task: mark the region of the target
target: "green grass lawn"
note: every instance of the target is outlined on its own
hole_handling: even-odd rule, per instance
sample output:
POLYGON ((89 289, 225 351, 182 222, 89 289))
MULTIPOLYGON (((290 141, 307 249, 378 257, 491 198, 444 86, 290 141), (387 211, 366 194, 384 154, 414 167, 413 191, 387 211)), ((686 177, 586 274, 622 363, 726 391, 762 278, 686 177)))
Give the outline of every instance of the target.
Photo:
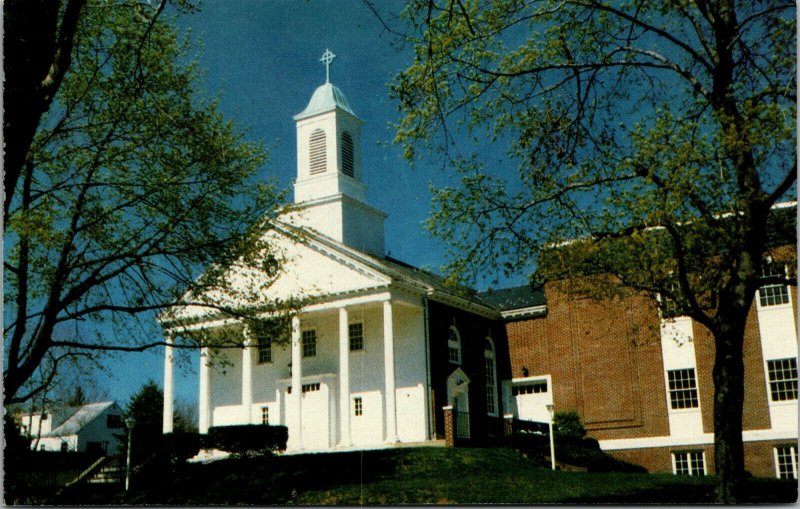
MULTIPOLYGON (((134 489, 127 496, 110 501, 93 500, 98 503, 206 505, 277 504, 375 505, 380 504, 478 504, 483 503, 532 504, 555 503, 713 503, 714 478, 681 477, 663 474, 553 472, 539 462, 525 459, 508 448, 415 448, 373 451, 225 460, 205 465, 186 465, 168 479, 161 478, 134 489)), ((797 483, 768 479, 750 479, 746 487, 749 503, 788 503, 797 500, 797 483)))

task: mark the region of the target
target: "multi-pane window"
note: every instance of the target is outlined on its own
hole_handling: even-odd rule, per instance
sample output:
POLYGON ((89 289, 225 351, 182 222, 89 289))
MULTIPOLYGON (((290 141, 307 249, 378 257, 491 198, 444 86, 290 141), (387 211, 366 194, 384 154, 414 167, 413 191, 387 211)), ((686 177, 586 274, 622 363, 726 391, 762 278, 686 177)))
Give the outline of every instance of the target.
POLYGON ((349 324, 348 328, 349 338, 349 347, 350 351, 358 351, 364 349, 364 332, 363 323, 359 322, 360 323, 353 323, 349 324))
MULTIPOLYGON (((783 283, 777 283, 771 282, 760 287, 758 291, 759 295, 759 302, 761 306, 771 306, 785 304, 789 304, 789 297, 788 286, 783 283)), ((785 265, 772 262, 765 262, 762 267, 762 278, 768 278, 773 277, 786 278, 786 269, 785 265)))
POLYGON ((321 386, 320 383, 310 383, 308 384, 303 384, 302 387, 302 393, 312 392, 316 392, 319 391, 321 386))
POLYGON ((672 409, 678 409, 697 408, 699 404, 697 386, 694 368, 685 369, 671 370, 667 371, 670 400, 672 409))
POLYGON ((487 413, 490 415, 498 415, 496 364, 495 355, 493 342, 490 338, 486 338, 485 343, 485 362, 486 384, 486 391, 487 413))
POLYGON ((272 343, 271 338, 259 337, 257 340, 258 362, 259 364, 268 363, 272 362, 272 343))
POLYGON ((324 131, 320 129, 316 129, 311 134, 309 140, 309 164, 310 174, 313 175, 321 173, 326 170, 326 136, 324 131))
POLYGON ((672 453, 673 459, 674 473, 678 475, 703 476, 705 473, 704 455, 702 451, 685 451, 672 453))
POLYGON ((787 359, 768 360, 767 363, 771 401, 779 401, 794 400, 798 399, 798 381, 797 358, 785 358, 787 359))
POLYGON ((268 425, 269 423, 269 407, 265 406, 264 406, 262 407, 261 408, 261 424, 268 425))
POLYGON ((344 131, 341 136, 342 173, 354 178, 354 144, 350 133, 344 131))
POLYGON ((457 329, 453 326, 450 326, 448 334, 448 358, 450 363, 461 365, 461 344, 460 335, 457 329))
POLYGON ((357 416, 362 416, 363 414, 363 401, 361 397, 355 397, 353 401, 354 401, 354 415, 357 416))
POLYGON ((785 445, 783 446, 774 447, 774 452, 777 477, 783 479, 797 479, 797 469, 798 457, 796 445, 785 445))
POLYGON ((309 330, 304 330, 302 333, 302 351, 303 357, 312 357, 316 356, 316 351, 317 343, 316 332, 313 328, 309 330))
POLYGON ((535 381, 535 382, 512 386, 512 396, 515 396, 528 394, 545 393, 547 392, 547 380, 542 380, 540 381, 535 381))
MULTIPOLYGON (((321 387, 321 383, 310 383, 306 384, 302 384, 301 389, 301 394, 304 394, 308 392, 315 392, 320 391, 321 387)), ((287 389, 287 393, 290 394, 292 393, 292 388, 290 385, 287 389)))

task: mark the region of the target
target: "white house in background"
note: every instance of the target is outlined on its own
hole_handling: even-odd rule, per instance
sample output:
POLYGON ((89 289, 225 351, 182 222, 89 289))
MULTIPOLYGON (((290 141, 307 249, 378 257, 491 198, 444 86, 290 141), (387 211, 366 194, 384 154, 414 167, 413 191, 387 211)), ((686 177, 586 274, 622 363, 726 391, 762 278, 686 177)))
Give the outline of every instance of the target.
POLYGON ((44 451, 81 452, 94 452, 112 456, 118 452, 120 444, 118 435, 126 433, 120 407, 113 400, 88 404, 75 408, 69 408, 60 412, 40 412, 24 415, 20 419, 23 432, 32 438, 31 447, 44 451))

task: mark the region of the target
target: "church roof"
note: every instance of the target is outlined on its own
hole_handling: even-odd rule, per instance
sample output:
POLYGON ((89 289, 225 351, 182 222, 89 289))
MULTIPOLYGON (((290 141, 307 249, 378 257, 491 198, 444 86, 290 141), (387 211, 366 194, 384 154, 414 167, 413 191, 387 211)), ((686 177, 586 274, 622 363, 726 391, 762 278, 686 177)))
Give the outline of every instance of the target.
POLYGON ((524 308, 542 306, 546 305, 546 298, 544 292, 540 289, 535 289, 528 285, 489 291, 479 293, 478 296, 487 303, 493 307, 501 311, 524 308))
POLYGON ((294 116, 294 120, 299 120, 330 111, 339 108, 355 116, 345 96, 341 90, 333 84, 328 82, 317 88, 313 94, 306 108, 300 113, 294 116))

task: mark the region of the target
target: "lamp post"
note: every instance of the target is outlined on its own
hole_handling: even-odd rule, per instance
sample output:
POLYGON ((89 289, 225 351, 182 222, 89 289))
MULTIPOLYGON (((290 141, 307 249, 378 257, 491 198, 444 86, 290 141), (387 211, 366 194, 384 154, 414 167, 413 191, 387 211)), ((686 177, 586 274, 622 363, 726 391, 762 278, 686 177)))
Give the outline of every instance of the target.
POLYGON ((549 413, 549 439, 550 447, 551 469, 556 471, 556 463, 554 449, 554 435, 553 431, 554 409, 554 404, 547 404, 546 407, 549 413))
POLYGON ((135 423, 135 419, 131 416, 124 420, 128 430, 127 457, 126 466, 125 491, 129 491, 131 472, 131 456, 132 438, 132 434, 135 423))

